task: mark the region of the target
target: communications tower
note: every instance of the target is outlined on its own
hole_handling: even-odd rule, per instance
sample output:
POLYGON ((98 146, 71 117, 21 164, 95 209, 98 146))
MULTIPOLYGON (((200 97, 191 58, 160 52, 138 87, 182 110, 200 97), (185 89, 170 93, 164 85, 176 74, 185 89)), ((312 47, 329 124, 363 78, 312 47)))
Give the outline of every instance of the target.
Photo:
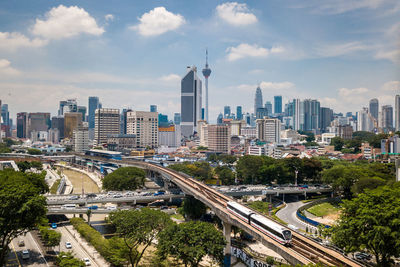
POLYGON ((205 78, 205 86, 206 90, 205 95, 205 119, 208 123, 209 121, 208 104, 208 77, 210 76, 211 72, 211 70, 208 65, 208 51, 206 48, 206 62, 205 67, 202 71, 203 74, 205 78))

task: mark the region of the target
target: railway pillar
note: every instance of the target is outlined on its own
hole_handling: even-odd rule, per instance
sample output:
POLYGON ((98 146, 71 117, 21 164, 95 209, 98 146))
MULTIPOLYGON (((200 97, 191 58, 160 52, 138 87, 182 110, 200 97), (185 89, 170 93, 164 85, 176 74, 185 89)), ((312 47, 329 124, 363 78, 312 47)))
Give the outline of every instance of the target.
POLYGON ((231 224, 227 222, 223 222, 223 233, 226 240, 226 245, 224 251, 224 267, 230 267, 231 265, 231 226, 232 226, 231 224))

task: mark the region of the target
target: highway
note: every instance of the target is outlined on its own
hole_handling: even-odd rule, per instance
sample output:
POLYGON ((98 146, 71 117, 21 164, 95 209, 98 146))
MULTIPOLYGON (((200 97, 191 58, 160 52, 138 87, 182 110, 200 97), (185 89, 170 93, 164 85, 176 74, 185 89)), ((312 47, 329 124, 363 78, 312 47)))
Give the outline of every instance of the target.
POLYGON ((300 201, 296 201, 298 202, 288 202, 286 203, 286 207, 280 210, 276 213, 276 216, 285 222, 298 228, 304 230, 306 229, 306 225, 299 220, 296 215, 297 210, 302 206, 307 204, 300 201))
POLYGON ((17 266, 24 266, 45 267, 49 267, 50 265, 46 260, 44 256, 44 251, 41 250, 39 245, 30 232, 25 235, 26 236, 22 235, 13 240, 10 245, 11 253, 10 253, 8 262, 6 266, 12 267, 17 266), (30 258, 28 259, 22 259, 22 250, 29 250, 30 258), (24 246, 19 246, 18 243, 19 240, 23 240, 25 244, 24 246))

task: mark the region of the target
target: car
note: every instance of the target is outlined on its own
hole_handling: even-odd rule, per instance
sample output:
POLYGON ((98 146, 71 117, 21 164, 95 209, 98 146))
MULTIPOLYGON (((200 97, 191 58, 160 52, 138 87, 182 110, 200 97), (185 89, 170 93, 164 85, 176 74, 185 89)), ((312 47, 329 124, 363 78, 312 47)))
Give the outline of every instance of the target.
POLYGON ((96 198, 97 196, 97 195, 93 193, 88 193, 90 194, 87 194, 86 198, 96 198))
POLYGON ((18 239, 18 246, 21 247, 25 246, 24 240, 20 239, 19 241, 18 239))
POLYGON ((72 196, 68 199, 71 200, 78 200, 79 198, 79 196, 75 195, 73 196, 72 196))
POLYGON ((113 198, 119 198, 123 197, 123 195, 119 193, 118 193, 114 195, 113 194, 113 198))
POLYGON ((86 266, 90 266, 91 264, 90 260, 88 259, 90 258, 84 258, 82 259, 85 265, 86 266))
POLYGON ((271 186, 270 186, 265 189, 269 190, 273 190, 275 188, 271 186))
POLYGON ((134 192, 130 191, 127 192, 126 193, 125 191, 124 196, 128 196, 126 197, 130 196, 134 196, 134 192))
POLYGON ((154 196, 164 195, 165 193, 166 192, 159 191, 157 192, 156 193, 155 191, 154 196))
POLYGON ((96 205, 91 205, 93 206, 89 206, 88 209, 91 210, 97 210, 98 208, 98 206, 96 205))
POLYGON ((115 210, 118 208, 115 206, 109 206, 108 205, 107 210, 115 210))
POLYGON ((55 223, 51 223, 51 228, 53 229, 57 229, 57 224, 55 223))
POLYGON ((357 252, 359 253, 355 253, 355 255, 354 255, 356 259, 361 260, 366 260, 368 261, 372 259, 372 256, 370 254, 363 252, 357 252))
POLYGON ((23 250, 22 253, 22 259, 25 259, 23 260, 28 259, 30 258, 30 255, 29 250, 23 250))
POLYGON ((65 247, 68 249, 72 249, 72 244, 69 242, 65 242, 65 247))

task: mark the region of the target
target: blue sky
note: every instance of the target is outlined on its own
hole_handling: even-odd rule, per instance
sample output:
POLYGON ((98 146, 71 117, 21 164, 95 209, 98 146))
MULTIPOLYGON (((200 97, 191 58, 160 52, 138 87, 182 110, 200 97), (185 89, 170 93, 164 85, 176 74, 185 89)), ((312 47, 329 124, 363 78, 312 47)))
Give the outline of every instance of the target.
POLYGON ((213 121, 226 104, 234 107, 242 104, 244 111, 252 111, 256 86, 260 83, 265 101, 272 100, 274 95, 283 95, 285 101, 294 98, 318 98, 323 106, 331 107, 338 112, 357 111, 368 104, 369 99, 377 97, 381 104, 394 104, 394 96, 400 92, 400 2, 396 0, 289 0, 249 1, 243 2, 201 1, 42 1, 0 1, 0 99, 8 104, 12 118, 19 111, 48 111, 55 115, 60 99, 77 98, 80 105, 87 105, 87 96, 98 95, 104 107, 121 108, 129 107, 139 110, 148 110, 150 104, 157 104, 160 112, 170 115, 180 111, 180 80, 186 71, 186 66, 195 65, 201 70, 205 62, 205 48, 209 49, 209 62, 212 72, 209 82, 210 117, 213 121))

